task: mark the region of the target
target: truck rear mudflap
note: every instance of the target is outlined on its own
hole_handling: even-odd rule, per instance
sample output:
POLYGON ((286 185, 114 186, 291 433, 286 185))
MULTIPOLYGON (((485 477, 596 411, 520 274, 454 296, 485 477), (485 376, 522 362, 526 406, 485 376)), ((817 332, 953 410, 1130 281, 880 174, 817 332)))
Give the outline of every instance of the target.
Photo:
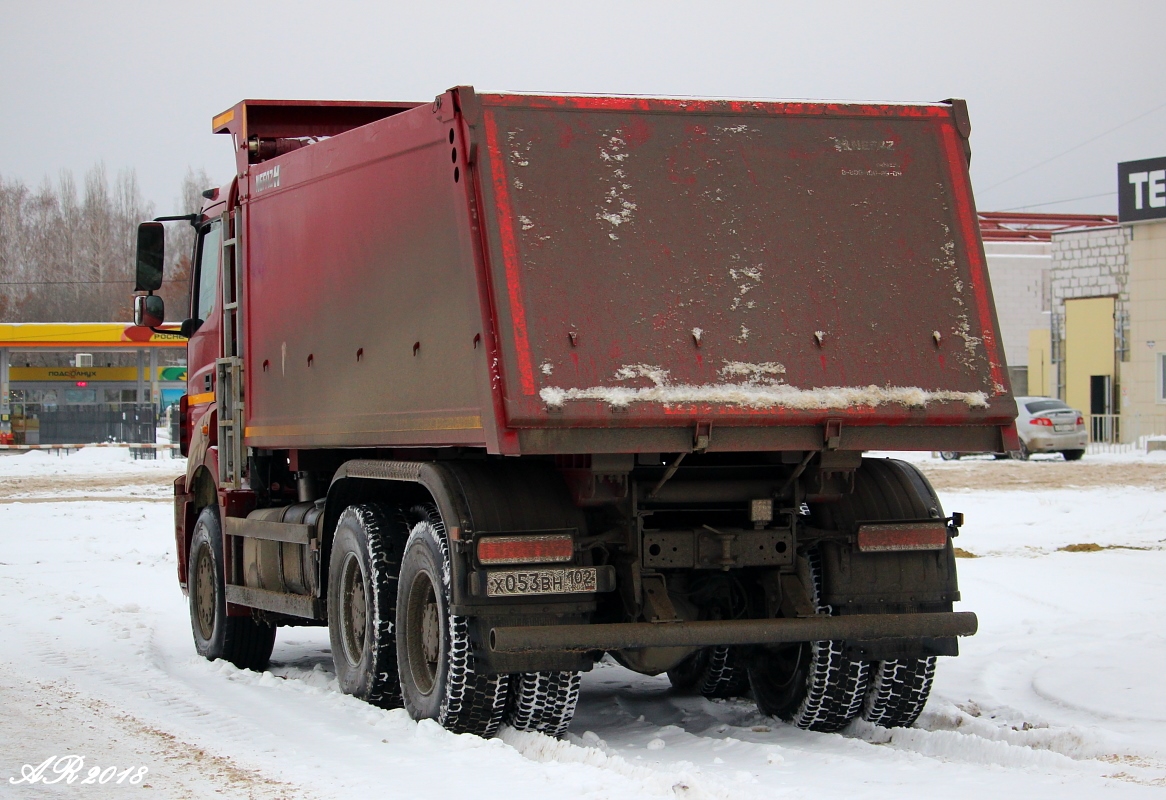
POLYGON ((477 94, 462 88, 461 106, 482 147, 477 164, 486 215, 489 273, 497 316, 506 425, 521 429, 687 427, 705 420, 722 427, 813 426, 832 418, 863 426, 943 426, 1008 424, 1013 412, 967 171, 962 104, 860 105, 477 94))

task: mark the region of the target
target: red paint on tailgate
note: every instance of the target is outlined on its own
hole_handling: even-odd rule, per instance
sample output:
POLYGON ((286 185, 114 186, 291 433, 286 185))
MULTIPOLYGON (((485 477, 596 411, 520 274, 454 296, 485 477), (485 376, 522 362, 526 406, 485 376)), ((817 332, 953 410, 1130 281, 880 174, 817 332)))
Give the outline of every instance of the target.
POLYGON ((1000 362, 992 316, 992 304, 984 274, 985 270, 978 233, 978 223, 974 209, 971 204, 971 189, 967 179, 965 162, 954 124, 943 124, 940 129, 940 137, 951 176, 953 197, 956 204, 956 214, 968 262, 969 274, 975 296, 984 349, 988 361, 995 395, 1003 392, 1003 370, 1000 362))
POLYGON ((506 276, 509 303, 514 330, 514 339, 517 355, 521 391, 526 395, 535 395, 535 387, 518 259, 509 191, 504 166, 506 160, 498 143, 497 128, 493 113, 487 111, 484 115, 488 146, 493 166, 493 181, 498 207, 498 222, 506 276))

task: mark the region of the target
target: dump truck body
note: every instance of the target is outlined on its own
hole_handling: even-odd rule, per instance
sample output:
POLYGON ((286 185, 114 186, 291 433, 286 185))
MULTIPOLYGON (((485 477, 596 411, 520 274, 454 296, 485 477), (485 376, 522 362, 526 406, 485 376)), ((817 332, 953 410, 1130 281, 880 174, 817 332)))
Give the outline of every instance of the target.
POLYGON ((957 105, 845 105, 476 94, 464 90, 444 96, 442 108, 416 107, 251 167, 245 186, 247 444, 259 447, 470 445, 508 453, 682 451, 696 424, 715 426, 710 450, 799 449, 818 445, 826 419, 841 423, 844 446, 853 449, 966 449, 974 438, 987 450, 1003 450, 999 428, 1011 420, 1007 381, 968 180, 957 105))
MULTIPOLYGON (((175 483, 176 553, 199 653, 257 669, 267 662, 278 625, 327 624, 341 689, 459 731, 491 735, 501 722, 558 736, 572 718, 581 673, 607 651, 628 667, 717 698, 751 693, 762 711, 814 730, 837 730, 859 714, 881 725, 910 725, 926 701, 937 656, 957 654, 956 637, 975 632, 975 614, 952 611, 959 598, 952 541, 963 515, 946 513, 924 474, 908 462, 862 456, 865 449, 1003 451, 1016 448, 1011 399, 967 174, 969 122, 962 101, 895 105, 478 93, 460 86, 425 104, 246 101, 214 118, 213 131, 232 136, 238 178, 209 196, 199 216, 190 312, 189 391, 182 404, 182 445, 189 471, 175 483)), ((139 230, 139 324, 160 322, 160 222, 139 230)))

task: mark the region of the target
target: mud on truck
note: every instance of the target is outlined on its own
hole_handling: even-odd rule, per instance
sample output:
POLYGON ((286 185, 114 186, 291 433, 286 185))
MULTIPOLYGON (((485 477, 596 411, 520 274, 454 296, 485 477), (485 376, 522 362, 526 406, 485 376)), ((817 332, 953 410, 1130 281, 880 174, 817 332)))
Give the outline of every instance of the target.
MULTIPOLYGON (((328 626, 337 682, 346 694, 485 737, 503 725, 560 736, 572 719, 583 673, 607 654, 626 667, 709 697, 751 696, 761 711, 808 729, 834 732, 858 716, 885 726, 910 726, 926 703, 938 657, 957 655, 957 637, 975 633, 976 615, 952 610, 959 598, 952 542, 963 517, 948 513, 917 466, 863 451, 1004 451, 1017 449, 1011 397, 968 175, 970 126, 964 102, 897 104, 750 101, 483 93, 462 85, 424 104, 245 100, 212 120, 235 150, 235 177, 187 220, 197 228, 188 319, 188 392, 181 402, 181 447, 189 468, 174 484, 177 563, 198 653, 257 670, 267 665, 279 626, 328 626)), ((138 229, 136 323, 162 326, 163 221, 138 229)))

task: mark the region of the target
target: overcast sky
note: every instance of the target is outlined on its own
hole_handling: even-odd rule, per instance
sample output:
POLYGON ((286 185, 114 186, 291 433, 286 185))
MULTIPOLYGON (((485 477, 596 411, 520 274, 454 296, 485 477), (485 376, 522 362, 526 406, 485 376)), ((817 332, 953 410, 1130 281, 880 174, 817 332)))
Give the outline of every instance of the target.
POLYGON ((483 89, 787 98, 929 100, 966 97, 972 117, 973 179, 980 210, 1114 212, 1117 161, 1166 155, 1166 3, 1159 0, 1088 2, 794 2, 601 2, 341 2, 75 2, 0 0, 0 175, 36 184, 68 168, 80 174, 101 160, 112 173, 131 166, 160 214, 173 210, 186 168, 204 168, 218 181, 229 179, 232 165, 228 139, 210 134, 210 117, 244 98, 428 100, 450 86, 467 83, 483 89))

